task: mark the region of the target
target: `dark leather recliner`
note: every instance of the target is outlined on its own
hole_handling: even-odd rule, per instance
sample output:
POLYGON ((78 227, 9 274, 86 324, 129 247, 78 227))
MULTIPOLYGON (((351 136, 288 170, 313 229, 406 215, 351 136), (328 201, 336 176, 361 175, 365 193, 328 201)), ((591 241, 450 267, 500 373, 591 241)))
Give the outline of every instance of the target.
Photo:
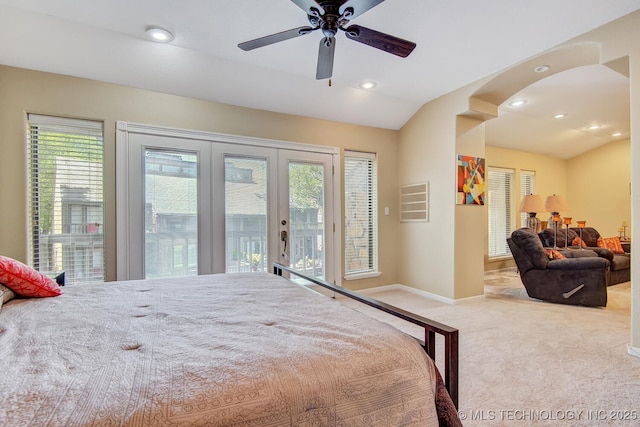
POLYGON ((608 260, 597 256, 560 259, 550 259, 544 249, 538 234, 528 228, 521 228, 514 231, 507 240, 518 269, 522 281, 527 293, 531 297, 554 303, 600 307, 606 306, 607 300, 607 284, 610 265, 608 260))

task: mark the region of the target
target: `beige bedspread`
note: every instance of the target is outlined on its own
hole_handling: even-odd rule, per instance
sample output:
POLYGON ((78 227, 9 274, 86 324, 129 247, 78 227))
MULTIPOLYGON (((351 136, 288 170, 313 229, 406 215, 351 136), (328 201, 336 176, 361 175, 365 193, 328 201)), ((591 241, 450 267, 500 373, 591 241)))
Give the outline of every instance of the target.
POLYGON ((0 313, 0 425, 21 426, 151 426, 196 425, 229 426, 351 426, 438 425, 434 402, 435 374, 433 364, 413 339, 342 304, 299 287, 278 276, 265 273, 199 276, 190 278, 119 282, 63 288, 63 295, 54 298, 14 300, 6 304, 0 313))

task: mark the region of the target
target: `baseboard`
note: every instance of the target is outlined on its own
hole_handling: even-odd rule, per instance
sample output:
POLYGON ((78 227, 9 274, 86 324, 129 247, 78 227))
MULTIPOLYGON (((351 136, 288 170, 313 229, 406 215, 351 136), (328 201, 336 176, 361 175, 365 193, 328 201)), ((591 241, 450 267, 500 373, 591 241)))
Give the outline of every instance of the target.
POLYGON ((640 347, 634 347, 629 344, 627 347, 628 353, 633 356, 638 357, 640 357, 640 347))
POLYGON ((455 304, 463 304, 477 301, 486 299, 484 295, 478 295, 476 296, 468 297, 455 300, 454 301, 455 304))
POLYGON ((434 300, 452 305, 456 304, 465 303, 480 299, 484 299, 484 295, 475 296, 456 300, 454 299, 448 298, 422 290, 399 284, 394 284, 390 285, 384 285, 379 287, 363 289, 356 291, 366 295, 380 291, 391 290, 401 290, 434 300))

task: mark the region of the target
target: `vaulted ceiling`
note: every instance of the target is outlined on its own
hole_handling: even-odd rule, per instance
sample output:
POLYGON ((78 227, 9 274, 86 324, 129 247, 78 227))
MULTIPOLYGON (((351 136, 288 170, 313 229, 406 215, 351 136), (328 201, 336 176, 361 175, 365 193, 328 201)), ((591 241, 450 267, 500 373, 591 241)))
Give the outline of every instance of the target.
MULTIPOLYGON (((417 48, 405 59, 347 39, 342 32, 337 37, 332 81, 315 79, 320 31, 246 52, 237 47, 238 43, 308 24, 306 13, 291 0, 183 0, 0 0, 0 64, 89 78, 146 89, 260 109, 323 119, 399 130, 423 104, 460 87, 500 71, 592 29, 639 9, 640 0, 561 0, 490 0, 484 1, 386 0, 354 19, 353 23, 416 42, 417 48), (144 30, 151 25, 161 26, 176 34, 171 44, 157 44, 148 39, 144 30), (367 79, 377 82, 376 88, 367 91, 358 86, 367 79)), ((523 90, 522 96, 530 100, 518 111, 502 105, 500 117, 487 125, 488 143, 567 157, 577 154, 575 149, 557 150, 557 140, 581 140, 584 147, 594 147, 610 137, 583 130, 589 121, 606 121, 628 135, 628 84, 626 77, 597 65, 555 75, 523 90), (561 109, 568 113, 566 120, 548 120, 549 113, 561 109), (584 105, 607 106, 608 115, 599 116, 595 108, 585 110, 584 105), (528 131, 512 138, 511 126, 528 131), (564 102, 574 98, 574 106, 564 102)), ((348 0, 348 5, 359 6, 360 0, 348 0)))

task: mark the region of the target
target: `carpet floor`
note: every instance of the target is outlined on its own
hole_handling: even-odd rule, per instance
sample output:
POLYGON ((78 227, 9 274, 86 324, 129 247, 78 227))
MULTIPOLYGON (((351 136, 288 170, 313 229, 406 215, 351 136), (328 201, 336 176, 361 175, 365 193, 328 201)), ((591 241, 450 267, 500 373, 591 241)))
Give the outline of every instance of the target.
MULTIPOLYGON (((608 303, 606 308, 590 308, 547 303, 529 298, 516 271, 509 269, 485 274, 485 297, 458 304, 448 304, 425 297, 402 287, 383 288, 366 291, 367 295, 419 315, 456 327, 459 331, 459 410, 465 426, 526 425, 560 424, 565 425, 640 425, 640 359, 627 353, 630 336, 630 282, 608 287, 608 303)), ((345 301, 359 310, 392 324, 410 334, 422 338, 422 331, 367 306, 345 301)), ((442 362, 437 355, 436 362, 442 372, 442 362)))

